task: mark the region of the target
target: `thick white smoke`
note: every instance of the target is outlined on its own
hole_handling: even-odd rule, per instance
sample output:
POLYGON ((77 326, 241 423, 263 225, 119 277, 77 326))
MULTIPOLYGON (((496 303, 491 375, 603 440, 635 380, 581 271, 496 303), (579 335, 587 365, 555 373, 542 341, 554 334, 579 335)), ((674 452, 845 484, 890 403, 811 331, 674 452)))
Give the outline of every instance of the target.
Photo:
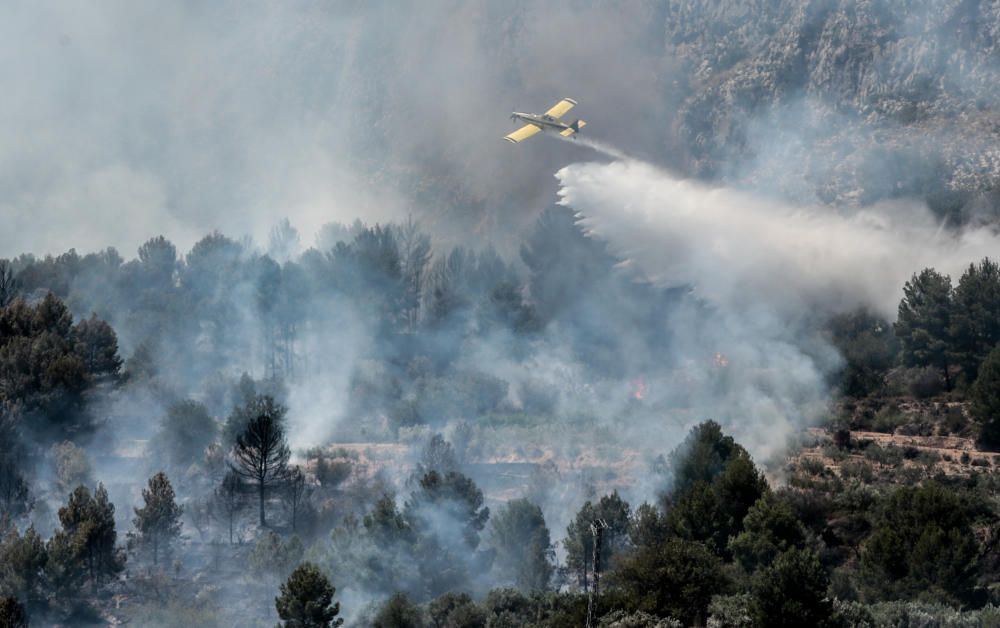
POLYGON ((558 171, 561 202, 578 212, 581 224, 654 281, 670 286, 689 286, 711 309, 678 314, 663 323, 677 334, 675 352, 691 361, 680 381, 670 373, 651 374, 650 386, 668 407, 689 407, 692 421, 716 418, 761 460, 780 453, 793 431, 820 419, 829 401, 828 378, 842 363, 836 351, 815 329, 825 316, 866 305, 892 321, 904 283, 915 272, 930 265, 957 278, 968 263, 1000 253, 1000 239, 992 228, 968 228, 955 233, 936 222, 924 206, 913 203, 886 204, 849 212, 823 207, 796 206, 733 189, 713 187, 687 180, 602 145, 586 144, 614 160, 610 163, 576 163, 558 171), (709 351, 721 351, 732 368, 714 374, 706 359, 709 351))
POLYGON ((867 305, 890 319, 894 318, 903 283, 922 267, 933 267, 957 279, 966 266, 984 257, 1000 255, 1000 238, 992 227, 971 227, 955 232, 936 222, 926 207, 913 202, 884 204, 860 210, 839 212, 828 207, 802 207, 679 178, 666 171, 637 160, 620 159, 611 163, 577 163, 561 169, 557 174, 562 202, 580 213, 583 225, 609 242, 618 253, 636 262, 651 279, 669 284, 689 284, 705 299, 734 311, 747 308, 768 310, 780 317, 798 317, 817 311, 836 312, 867 305))

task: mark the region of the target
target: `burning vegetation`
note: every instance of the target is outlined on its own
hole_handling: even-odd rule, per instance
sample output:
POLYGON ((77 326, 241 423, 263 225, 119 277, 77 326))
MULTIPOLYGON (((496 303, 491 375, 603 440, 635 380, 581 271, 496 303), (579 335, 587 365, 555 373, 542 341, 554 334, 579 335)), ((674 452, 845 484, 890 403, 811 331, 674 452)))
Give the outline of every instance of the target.
MULTIPOLYGON (((1000 281, 991 261, 972 267, 944 302, 957 309, 940 353, 918 349, 938 323, 924 296, 935 275, 920 273, 907 284, 895 327, 862 312, 829 319, 817 333, 839 348, 846 360, 829 382, 842 390, 823 427, 797 432, 784 456, 767 457, 762 468, 719 423, 698 421, 700 395, 742 382, 772 383, 773 369, 732 368, 727 354, 702 348, 664 368, 611 376, 606 359, 626 346, 575 344, 590 361, 537 370, 553 343, 552 328, 586 324, 564 309, 546 310, 531 295, 552 280, 542 266, 522 284, 494 254, 450 253, 448 275, 436 275, 429 248, 403 256, 407 239, 427 242, 410 227, 363 228, 323 259, 308 253, 279 267, 212 234, 181 262, 162 238, 145 244, 136 262, 108 264, 108 255, 2 262, 4 298, 0 312, 4 445, 0 479, 4 531, 0 549, 5 616, 55 624, 122 623, 212 625, 276 620, 367 625, 445 625, 466 616, 470 625, 618 625, 673 620, 692 625, 747 617, 760 626, 788 616, 783 600, 796 599, 796 622, 894 621, 912 611, 889 602, 923 590, 928 614, 952 604, 979 608, 991 600, 994 504, 991 406, 997 356, 964 339, 961 330, 983 328, 988 302, 967 311, 966 282, 1000 281), (319 306, 349 300, 374 317, 363 327, 372 339, 343 379, 341 406, 317 422, 294 416, 318 394, 311 371, 335 382, 341 366, 309 343, 342 323, 319 306), (137 290, 126 311, 110 310, 112 323, 72 313, 95 303, 76 286, 61 296, 42 282, 69 273, 51 287, 92 285, 80 277, 109 272, 114 290, 137 290), (501 358, 536 367, 535 379, 521 379, 517 371, 471 369, 464 355, 495 351, 497 333, 508 343, 501 358), (214 370, 235 328, 235 344, 260 363, 261 379, 214 370), (578 403, 624 387, 630 392, 608 425, 578 403), (322 259, 333 282, 324 295, 292 289, 322 259), (234 312, 247 272, 255 309, 220 327, 209 324, 219 312, 234 312), (195 275, 199 258, 233 253, 224 277, 195 275), (688 434, 666 450, 650 445, 650 429, 688 434), (306 318, 286 319, 266 295, 304 299, 292 308, 306 318), (323 428, 325 442, 295 448, 296 432, 323 428), (913 553, 938 529, 934 556, 913 553), (420 275, 419 291, 408 302, 409 273, 420 275), (942 551, 956 568, 933 572, 942 551), (151 426, 139 419, 150 411, 160 414, 151 426), (122 360, 122 338, 135 348, 122 360)), ((646 285, 637 297, 685 312, 687 298, 646 285)), ((607 290, 635 290, 636 285, 607 271, 607 290)), ((597 246, 577 233, 574 246, 597 246)))

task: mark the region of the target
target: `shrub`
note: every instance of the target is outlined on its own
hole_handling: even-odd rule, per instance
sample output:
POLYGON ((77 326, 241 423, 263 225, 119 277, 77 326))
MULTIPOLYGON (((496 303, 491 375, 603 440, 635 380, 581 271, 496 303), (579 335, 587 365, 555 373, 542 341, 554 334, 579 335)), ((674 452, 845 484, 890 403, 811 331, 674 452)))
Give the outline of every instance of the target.
POLYGON ((895 467, 902 463, 903 457, 903 453, 901 449, 893 445, 882 447, 876 444, 874 444, 865 450, 865 458, 884 466, 895 467))
POLYGON ((659 618, 640 611, 633 613, 629 613, 619 610, 602 617, 598 625, 601 628, 683 628, 684 624, 674 619, 666 618, 659 618))
POLYGON ((928 466, 932 466, 938 462, 942 459, 941 455, 936 452, 929 450, 921 450, 918 458, 919 462, 928 466))
POLYGON ((750 610, 751 595, 745 594, 721 595, 713 597, 709 607, 709 619, 707 623, 707 628, 750 628, 754 625, 750 610))
POLYGON ((900 413, 899 408, 894 405, 887 405, 877 413, 872 424, 872 430, 878 432, 893 434, 897 428, 906 423, 906 418, 900 413))
POLYGON ((932 367, 927 367, 916 370, 908 384, 908 388, 911 394, 919 399, 925 399, 934 397, 941 394, 946 388, 946 384, 939 369, 932 367))
POLYGON ((868 605, 867 609, 872 619, 871 626, 906 626, 934 628, 938 627, 957 628, 978 628, 982 626, 997 626, 998 612, 996 607, 989 606, 975 611, 961 611, 942 604, 912 601, 893 601, 868 605))
POLYGON ((826 467, 822 460, 810 457, 804 457, 799 460, 798 466, 801 470, 811 475, 820 476, 826 473, 826 467))
POLYGON ((963 432, 969 425, 969 420, 962 410, 962 406, 952 405, 947 405, 944 410, 944 418, 942 425, 948 434, 958 434, 963 432))
POLYGON ((847 450, 838 448, 835 446, 830 445, 823 447, 821 452, 823 456, 835 462, 839 462, 847 459, 849 455, 847 450))
POLYGON ((875 474, 871 465, 863 461, 851 461, 843 463, 840 468, 841 474, 844 479, 856 479, 866 484, 872 483, 875 478, 875 474))

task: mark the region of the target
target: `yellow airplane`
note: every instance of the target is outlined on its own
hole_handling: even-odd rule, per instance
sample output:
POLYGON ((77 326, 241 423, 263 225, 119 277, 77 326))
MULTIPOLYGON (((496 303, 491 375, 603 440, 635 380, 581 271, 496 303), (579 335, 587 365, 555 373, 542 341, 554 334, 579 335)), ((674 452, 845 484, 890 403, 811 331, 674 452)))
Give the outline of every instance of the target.
POLYGON ((511 120, 526 122, 524 126, 504 137, 504 139, 512 143, 517 143, 534 135, 543 130, 552 130, 557 132, 562 136, 575 138, 575 134, 586 125, 585 121, 579 119, 569 124, 563 123, 558 120, 569 111, 578 103, 574 99, 565 98, 542 115, 513 112, 511 116, 511 120))

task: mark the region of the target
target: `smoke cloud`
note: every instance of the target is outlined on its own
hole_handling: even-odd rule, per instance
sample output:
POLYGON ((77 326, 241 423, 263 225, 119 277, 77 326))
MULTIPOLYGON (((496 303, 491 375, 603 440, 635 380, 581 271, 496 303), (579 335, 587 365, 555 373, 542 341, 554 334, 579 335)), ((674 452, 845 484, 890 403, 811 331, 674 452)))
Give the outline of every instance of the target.
POLYGON ((161 233, 185 249, 212 229, 265 242, 269 228, 286 216, 304 234, 307 247, 323 223, 400 220, 412 212, 435 236, 455 238, 470 232, 515 241, 555 192, 550 173, 571 161, 575 149, 550 141, 522 150, 500 140, 509 130, 512 109, 542 111, 563 95, 581 100, 581 117, 646 154, 663 142, 624 120, 655 120, 663 108, 658 86, 671 75, 655 46, 639 47, 656 33, 648 8, 630 4, 622 7, 466 3, 438 0, 416 3, 256 4, 221 2, 208 7, 128 3, 13 2, 0 25, 0 76, 11 97, 0 102, 0 210, 7 221, 0 233, 0 257, 115 246, 126 255, 151 235, 161 233))
POLYGON ((956 277, 971 263, 1000 250, 1000 238, 993 227, 979 226, 950 229, 922 205, 912 201, 885 202, 863 209, 833 209, 821 206, 798 206, 731 188, 713 186, 686 179, 640 160, 620 159, 610 163, 577 163, 558 171, 561 202, 579 212, 582 223, 596 236, 606 238, 618 253, 636 262, 651 279, 670 285, 692 285, 699 295, 732 311, 770 310, 775 316, 794 319, 811 312, 835 313, 866 305, 892 320, 901 295, 902 284, 915 272, 927 266, 956 277))

